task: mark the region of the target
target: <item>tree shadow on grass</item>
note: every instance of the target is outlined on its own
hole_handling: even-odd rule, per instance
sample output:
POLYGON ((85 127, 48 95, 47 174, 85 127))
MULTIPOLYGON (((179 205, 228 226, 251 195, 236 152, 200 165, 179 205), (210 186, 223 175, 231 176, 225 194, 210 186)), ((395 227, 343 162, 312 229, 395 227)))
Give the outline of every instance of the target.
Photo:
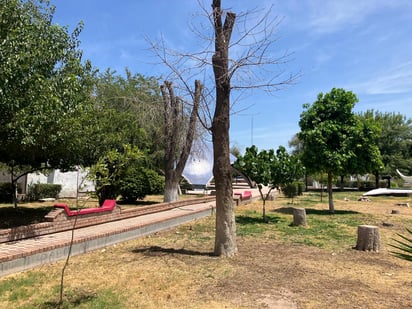
POLYGON ((238 215, 240 216, 236 216, 236 223, 240 225, 260 224, 266 223, 267 224, 276 224, 283 221, 285 220, 281 218, 280 217, 271 215, 267 215, 265 219, 264 220, 263 216, 258 217, 242 215, 238 215))
POLYGON ((50 212, 53 207, 49 206, 35 208, 20 206, 18 208, 10 207, 0 207, 0 229, 10 228, 32 224, 42 222, 44 221, 44 216, 50 212))
MULTIPOLYGON (((307 216, 308 215, 345 215, 356 214, 360 214, 359 212, 348 210, 337 210, 332 214, 329 210, 325 209, 319 209, 305 208, 307 216)), ((294 207, 282 207, 272 210, 275 212, 277 212, 285 214, 293 214, 293 211, 294 207)))
POLYGON ((134 253, 140 253, 149 256, 170 255, 180 255, 199 256, 215 256, 213 252, 203 252, 185 249, 165 248, 158 246, 149 246, 151 247, 138 248, 131 251, 134 253))
POLYGON ((61 308, 74 307, 83 306, 97 298, 97 296, 95 293, 91 293, 79 291, 77 291, 72 294, 68 295, 65 295, 63 300, 63 304, 59 304, 59 302, 57 301, 49 301, 42 304, 37 308, 44 309, 50 309, 61 308))

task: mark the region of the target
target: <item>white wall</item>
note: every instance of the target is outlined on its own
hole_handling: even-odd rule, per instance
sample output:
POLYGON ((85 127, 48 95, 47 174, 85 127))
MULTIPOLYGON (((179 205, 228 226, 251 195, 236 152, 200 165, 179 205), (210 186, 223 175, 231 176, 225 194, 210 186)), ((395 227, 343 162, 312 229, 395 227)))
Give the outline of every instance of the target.
POLYGON ((62 189, 59 196, 61 198, 66 198, 68 197, 75 198, 77 194, 77 187, 79 187, 79 192, 91 192, 95 190, 93 182, 86 180, 87 170, 83 170, 66 172, 62 172, 59 170, 55 170, 46 176, 46 175, 39 173, 28 174, 27 184, 43 183, 58 184, 62 185, 62 189))

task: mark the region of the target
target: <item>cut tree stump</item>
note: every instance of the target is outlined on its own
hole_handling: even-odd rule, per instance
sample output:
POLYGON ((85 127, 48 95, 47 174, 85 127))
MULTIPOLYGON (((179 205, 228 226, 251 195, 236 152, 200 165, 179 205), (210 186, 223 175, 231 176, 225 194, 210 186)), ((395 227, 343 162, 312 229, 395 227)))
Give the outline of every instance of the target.
POLYGON ((293 208, 293 226, 305 226, 307 225, 306 220, 306 212, 304 208, 293 208))
POLYGON ((358 226, 357 235, 357 243, 355 248, 356 250, 369 251, 379 252, 380 248, 380 240, 379 229, 377 226, 367 225, 360 225, 358 226))

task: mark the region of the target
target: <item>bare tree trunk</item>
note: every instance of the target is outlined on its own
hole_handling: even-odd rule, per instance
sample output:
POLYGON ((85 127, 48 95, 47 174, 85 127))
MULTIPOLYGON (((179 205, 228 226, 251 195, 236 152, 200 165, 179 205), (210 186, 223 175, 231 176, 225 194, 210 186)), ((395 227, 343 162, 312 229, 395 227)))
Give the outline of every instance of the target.
POLYGON ((164 202, 169 202, 176 201, 178 200, 179 184, 179 178, 176 178, 175 173, 174 171, 170 171, 165 173, 165 183, 164 198, 164 202), (167 175, 169 174, 174 174, 172 175, 167 175))
POLYGON ((375 188, 379 189, 378 188, 380 187, 379 182, 379 172, 377 171, 376 170, 374 174, 375 178, 375 188))
POLYGON ((180 122, 184 119, 183 110, 179 105, 179 99, 175 96, 171 82, 165 81, 161 88, 164 106, 165 130, 166 141, 165 142, 165 185, 164 202, 170 202, 178 200, 178 196, 179 182, 188 158, 192 145, 195 132, 198 109, 200 104, 201 94, 203 86, 197 79, 195 82, 195 89, 193 97, 193 106, 187 127, 185 132, 181 132, 184 127, 180 122), (180 143, 178 137, 186 133, 185 139, 180 143))
POLYGON ((332 183, 332 176, 333 176, 331 172, 328 172, 328 179, 327 183, 328 195, 329 206, 329 210, 333 215, 334 211, 333 192, 332 183))
POLYGON ((222 18, 221 1, 214 0, 212 5, 215 36, 215 52, 212 59, 216 88, 216 106, 212 124, 212 136, 214 152, 214 161, 213 172, 215 181, 216 195, 216 233, 214 254, 221 256, 232 256, 237 253, 236 232, 236 226, 234 212, 233 195, 230 160, 229 132, 230 122, 230 92, 229 59, 229 44, 236 16, 234 13, 228 12, 223 25, 222 18))

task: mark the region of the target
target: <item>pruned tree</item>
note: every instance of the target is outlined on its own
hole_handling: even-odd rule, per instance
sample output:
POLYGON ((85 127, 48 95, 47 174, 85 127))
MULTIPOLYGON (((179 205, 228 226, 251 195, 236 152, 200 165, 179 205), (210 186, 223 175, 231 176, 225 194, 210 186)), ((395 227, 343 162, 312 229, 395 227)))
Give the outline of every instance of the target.
POLYGON ((181 99, 175 95, 172 82, 165 81, 161 88, 164 106, 164 116, 165 160, 164 158, 165 167, 164 171, 165 177, 165 183, 164 202, 170 202, 178 200, 178 196, 179 182, 191 150, 193 140, 195 135, 198 111, 200 103, 202 90, 202 85, 199 80, 196 80, 192 108, 189 119, 187 121, 181 99))
POLYGON ((213 21, 215 36, 215 51, 212 57, 212 62, 216 89, 215 94, 216 105, 211 128, 214 153, 214 158, 213 173, 215 181, 216 197, 216 220, 215 253, 217 255, 231 256, 237 253, 236 234, 236 226, 234 212, 232 180, 231 172, 229 131, 230 123, 230 95, 231 87, 229 65, 229 46, 236 17, 236 14, 229 12, 224 16, 221 6, 221 1, 214 0, 212 5, 213 13, 213 21))
POLYGON ((231 256, 237 253, 236 230, 232 191, 229 138, 230 116, 235 112, 234 105, 231 100, 232 90, 239 90, 262 89, 269 92, 278 90, 284 86, 292 83, 299 75, 291 75, 285 76, 281 66, 288 58, 289 54, 278 54, 274 52, 273 46, 277 39, 275 31, 279 22, 278 18, 271 18, 271 9, 250 11, 238 14, 222 8, 221 1, 212 0, 212 10, 201 7, 207 17, 213 32, 213 36, 205 35, 205 26, 200 31, 194 28, 193 32, 200 38, 205 38, 206 45, 198 52, 182 52, 167 49, 163 40, 158 43, 149 42, 155 53, 170 70, 169 80, 173 79, 179 82, 183 89, 190 90, 188 83, 200 75, 204 79, 205 91, 199 113, 199 119, 202 125, 211 133, 214 151, 214 164, 213 171, 216 193, 216 232, 214 254, 221 256, 231 256), (213 80, 213 85, 206 81, 213 80), (253 21, 252 25, 246 21, 253 21))

